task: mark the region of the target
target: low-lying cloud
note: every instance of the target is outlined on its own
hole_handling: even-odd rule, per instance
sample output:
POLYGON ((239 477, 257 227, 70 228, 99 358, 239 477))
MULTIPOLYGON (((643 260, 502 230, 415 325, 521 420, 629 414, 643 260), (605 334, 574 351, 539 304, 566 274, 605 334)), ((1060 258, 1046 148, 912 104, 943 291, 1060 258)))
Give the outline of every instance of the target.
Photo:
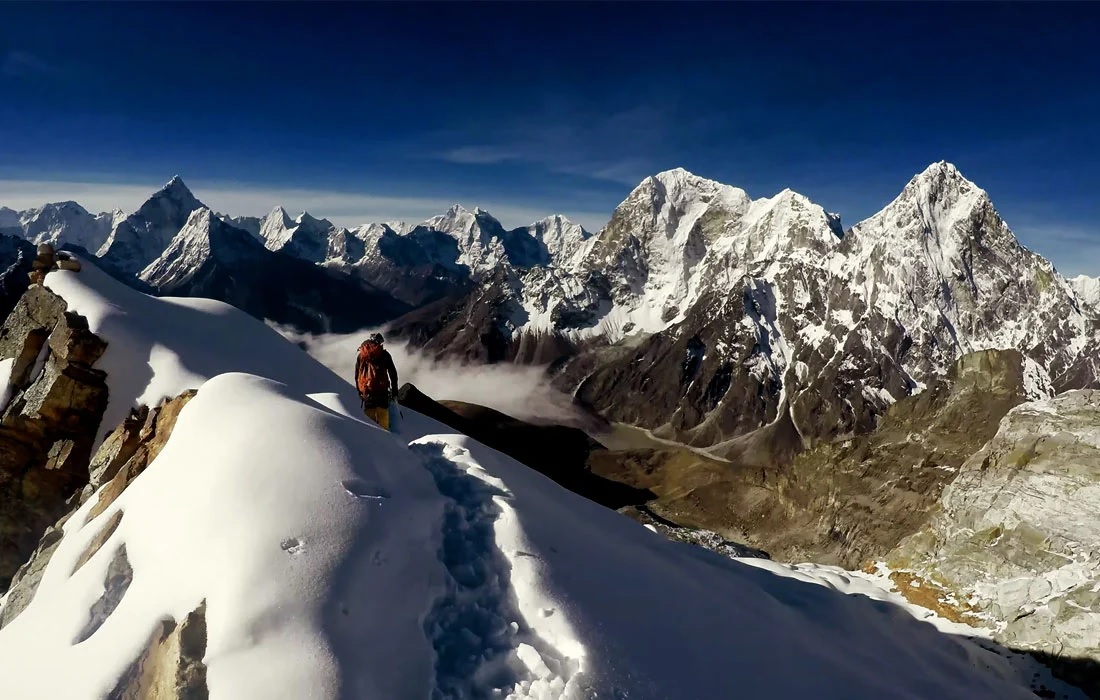
MULTIPOLYGON (((555 423, 577 427, 590 426, 593 420, 573 404, 571 397, 551 387, 542 368, 509 364, 465 365, 451 361, 439 361, 403 343, 389 341, 384 344, 393 357, 402 384, 409 382, 434 399, 462 401, 489 407, 516 418, 539 423, 555 423)), ((335 334, 313 335, 297 333, 286 328, 275 327, 281 334, 302 346, 313 357, 351 383, 353 379, 356 351, 359 345, 372 331, 366 330, 352 334, 335 334)))

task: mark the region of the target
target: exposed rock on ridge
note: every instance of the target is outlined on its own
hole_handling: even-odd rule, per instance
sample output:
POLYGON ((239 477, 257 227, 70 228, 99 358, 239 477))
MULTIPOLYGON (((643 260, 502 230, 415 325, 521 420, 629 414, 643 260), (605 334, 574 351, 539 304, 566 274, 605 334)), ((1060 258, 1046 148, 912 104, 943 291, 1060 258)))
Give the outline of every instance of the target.
MULTIPOLYGON (((1092 658, 1100 671, 1100 592, 1097 585, 1100 575, 1100 391, 1072 391, 1050 399, 1018 406, 1005 417, 993 439, 963 464, 956 479, 944 491, 938 512, 928 525, 889 554, 887 564, 936 582, 959 599, 967 600, 982 618, 996 626, 998 641, 1017 648, 1033 649, 1068 658, 1092 658)), ((1086 689, 1100 698, 1100 672, 1086 689)))
POLYGON ((94 366, 107 345, 88 330, 85 318, 67 311, 65 301, 42 286, 33 286, 25 293, 0 328, 0 357, 11 363, 0 426, 0 589, 6 589, 17 567, 26 560, 45 530, 67 510, 67 502, 88 480, 87 464, 107 400, 106 375, 94 366))
MULTIPOLYGON (((84 478, 87 484, 80 494, 79 501, 47 531, 31 556, 13 577, 5 606, 0 611, 0 629, 7 625, 21 613, 32 600, 42 575, 61 537, 61 528, 75 510, 94 495, 96 499, 88 514, 89 519, 99 516, 118 498, 131 482, 151 464, 167 442, 180 412, 196 392, 188 391, 153 408, 143 407, 133 410, 127 418, 109 434, 90 461, 85 463, 84 478)), ((118 523, 119 518, 101 532, 80 561, 86 561, 109 537, 118 523)))

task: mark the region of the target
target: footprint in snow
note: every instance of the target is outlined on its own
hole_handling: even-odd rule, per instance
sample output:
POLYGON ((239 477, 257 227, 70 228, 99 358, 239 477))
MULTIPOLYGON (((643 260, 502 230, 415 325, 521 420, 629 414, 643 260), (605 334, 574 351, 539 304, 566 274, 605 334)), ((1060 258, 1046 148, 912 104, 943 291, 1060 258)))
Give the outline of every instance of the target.
POLYGON ((378 485, 366 481, 361 479, 351 479, 342 481, 342 485, 347 493, 356 498, 383 499, 388 498, 388 494, 378 485))
POLYGON ((304 549, 304 544, 299 538, 287 538, 281 542, 281 548, 289 554, 294 555, 301 553, 304 549))

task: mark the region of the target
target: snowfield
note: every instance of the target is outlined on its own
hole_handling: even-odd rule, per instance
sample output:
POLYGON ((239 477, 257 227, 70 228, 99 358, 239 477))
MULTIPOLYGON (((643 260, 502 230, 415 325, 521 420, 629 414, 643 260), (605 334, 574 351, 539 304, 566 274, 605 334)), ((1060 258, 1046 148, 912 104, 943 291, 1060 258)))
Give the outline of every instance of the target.
POLYGON ((89 520, 95 495, 70 519, 33 602, 0 635, 0 698, 106 698, 165 618, 180 620, 206 602, 208 682, 211 700, 335 698, 831 698, 1035 698, 1027 688, 1035 668, 999 656, 917 618, 868 578, 822 568, 728 559, 698 547, 671 541, 611 511, 564 490, 539 473, 406 408, 399 435, 386 433, 361 417, 353 386, 259 321, 220 303, 190 299, 153 299, 124 287, 84 260, 82 273, 52 272, 46 281, 110 343, 100 365, 110 373, 111 401, 102 433, 116 425, 131 406, 197 388, 161 454, 105 512, 89 520), (121 512, 121 520, 98 552, 78 568, 81 553, 121 512))

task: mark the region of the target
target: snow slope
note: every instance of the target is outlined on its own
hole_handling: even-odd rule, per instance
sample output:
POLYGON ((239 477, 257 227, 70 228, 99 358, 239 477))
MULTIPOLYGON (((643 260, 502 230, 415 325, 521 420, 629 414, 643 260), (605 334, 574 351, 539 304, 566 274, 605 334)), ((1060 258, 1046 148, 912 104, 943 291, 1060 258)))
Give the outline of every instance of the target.
POLYGON ((947 636, 891 603, 844 593, 839 577, 769 565, 767 570, 668 539, 554 485, 550 480, 434 421, 406 410, 399 436, 361 420, 353 387, 265 325, 226 305, 205 300, 150 298, 123 286, 85 260, 82 273, 53 272, 46 281, 110 343, 102 361, 112 388, 107 420, 113 426, 130 406, 198 387, 159 458, 104 512, 89 521, 95 495, 65 525, 63 538, 29 607, 0 633, 0 698, 97 698, 109 693, 163 619, 180 619, 205 602, 208 640, 205 657, 210 698, 720 698, 1031 698, 1026 671, 958 637, 947 636), (75 566, 86 546, 119 511, 122 521, 84 566, 75 566), (104 579, 122 557, 129 573, 105 590, 104 579))

